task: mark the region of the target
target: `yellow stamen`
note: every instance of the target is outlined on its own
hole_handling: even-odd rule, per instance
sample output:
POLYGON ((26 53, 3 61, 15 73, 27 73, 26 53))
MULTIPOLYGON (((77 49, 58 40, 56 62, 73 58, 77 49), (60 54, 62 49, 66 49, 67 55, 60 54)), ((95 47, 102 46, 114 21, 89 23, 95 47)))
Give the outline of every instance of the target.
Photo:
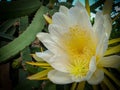
POLYGON ((50 24, 52 23, 52 19, 48 16, 44 14, 45 15, 43 15, 46 21, 50 24))
POLYGON ((109 76, 120 88, 120 81, 113 76, 110 72, 103 68, 102 69, 107 76, 109 76))
POLYGON ((69 32, 64 34, 61 39, 62 44, 64 47, 65 51, 67 54, 71 64, 70 64, 68 68, 71 74, 77 77, 81 77, 81 78, 86 75, 89 69, 89 64, 92 57, 93 56, 95 55, 96 47, 96 43, 92 36, 90 31, 83 30, 82 31, 80 27, 76 25, 77 26, 70 27, 69 32))

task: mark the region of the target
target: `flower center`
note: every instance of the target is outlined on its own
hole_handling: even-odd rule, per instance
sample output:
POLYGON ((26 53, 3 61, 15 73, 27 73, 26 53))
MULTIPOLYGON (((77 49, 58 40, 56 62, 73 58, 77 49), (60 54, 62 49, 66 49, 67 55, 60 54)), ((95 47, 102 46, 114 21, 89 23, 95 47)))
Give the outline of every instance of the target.
POLYGON ((87 73, 89 70, 89 64, 92 57, 93 56, 95 55, 96 45, 96 44, 90 30, 83 30, 77 25, 73 27, 71 27, 69 28, 69 32, 65 33, 62 38, 62 42, 64 46, 65 51, 67 54, 70 61, 70 65, 68 66, 68 70, 69 70, 71 74, 77 77, 84 77, 87 73))

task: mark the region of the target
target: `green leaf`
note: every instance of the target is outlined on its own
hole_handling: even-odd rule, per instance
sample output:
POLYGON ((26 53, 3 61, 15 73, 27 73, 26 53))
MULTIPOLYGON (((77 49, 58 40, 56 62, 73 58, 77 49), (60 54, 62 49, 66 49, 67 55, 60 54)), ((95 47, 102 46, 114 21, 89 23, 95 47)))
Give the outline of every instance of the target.
POLYGON ((28 16, 23 16, 25 17, 21 17, 20 20, 20 33, 21 33, 28 27, 29 23, 28 16))
POLYGON ((40 0, 15 0, 17 1, 8 2, 10 3, 6 2, 0 2, 0 17, 3 19, 14 18, 23 16, 28 15, 35 11, 39 8, 41 4, 40 5, 40 0))
POLYGON ((37 12, 32 22, 28 28, 27 27, 26 31, 23 32, 25 33, 23 33, 17 38, 13 41, 7 45, 1 48, 0 49, 0 62, 4 62, 11 57, 15 55, 20 51, 30 44, 35 38, 37 33, 41 31, 44 27, 45 22, 43 16, 43 14, 47 12, 47 8, 46 8, 43 6, 41 6, 41 7, 37 12))

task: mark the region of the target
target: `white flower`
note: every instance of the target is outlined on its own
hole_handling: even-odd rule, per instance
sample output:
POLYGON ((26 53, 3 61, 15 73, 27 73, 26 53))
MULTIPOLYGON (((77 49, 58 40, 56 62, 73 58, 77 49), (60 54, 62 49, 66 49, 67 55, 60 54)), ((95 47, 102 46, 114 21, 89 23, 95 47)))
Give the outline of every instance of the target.
POLYGON ((63 6, 60 7, 59 12, 57 12, 53 15, 52 20, 52 24, 49 25, 49 33, 43 33, 41 32, 36 35, 39 39, 45 46, 48 50, 43 52, 37 52, 36 55, 44 60, 50 64, 54 69, 55 70, 51 70, 48 74, 48 78, 53 82, 57 84, 65 84, 75 82, 88 81, 88 83, 93 84, 97 84, 101 82, 102 81, 104 77, 104 73, 102 69, 100 68, 107 67, 116 67, 119 57, 120 56, 116 56, 104 57, 104 54, 108 46, 108 41, 112 27, 110 22, 109 15, 103 15, 103 13, 101 12, 97 12, 95 20, 95 24, 92 26, 88 15, 86 10, 85 7, 78 3, 77 5, 69 9, 63 6), (116 61, 114 59, 115 57, 116 61))

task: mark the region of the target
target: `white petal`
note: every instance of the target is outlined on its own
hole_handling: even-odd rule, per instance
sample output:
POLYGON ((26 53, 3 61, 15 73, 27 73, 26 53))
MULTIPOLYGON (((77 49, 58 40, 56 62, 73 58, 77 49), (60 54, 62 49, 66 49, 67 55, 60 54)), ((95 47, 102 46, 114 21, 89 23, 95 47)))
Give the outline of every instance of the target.
POLYGON ((102 70, 98 69, 97 69, 90 79, 88 81, 89 84, 95 85, 100 83, 104 78, 104 72, 102 70))
POLYGON ((96 14, 95 23, 93 27, 94 31, 95 29, 96 36, 98 40, 97 41, 97 46, 98 44, 96 51, 96 55, 100 57, 102 57, 103 56, 105 52, 108 47, 108 36, 106 32, 105 33, 105 29, 103 25, 104 23, 103 14, 100 12, 99 12, 96 14))
POLYGON ((62 72, 69 72, 67 68, 68 62, 69 64, 67 57, 64 55, 58 53, 58 55, 54 56, 48 61, 51 61, 47 63, 51 63, 49 64, 55 69, 62 72))
POLYGON ((90 61, 89 68, 89 70, 86 76, 86 79, 89 80, 95 71, 96 69, 96 58, 94 57, 92 57, 90 61))
POLYGON ((96 51, 96 56, 98 56, 100 58, 104 56, 104 54, 106 51, 108 47, 108 37, 102 37, 99 43, 98 44, 96 51))
POLYGON ((48 73, 48 77, 53 83, 58 84, 68 84, 73 82, 71 78, 68 73, 66 73, 60 72, 56 70, 52 70, 48 73))
POLYGON ((35 53, 37 57, 41 58, 46 61, 50 59, 53 55, 53 53, 52 53, 48 50, 47 50, 43 52, 37 52, 35 53))
POLYGON ((68 18, 64 13, 60 12, 56 12, 52 17, 53 24, 56 24, 62 27, 68 27, 69 25, 69 19, 68 18))
POLYGON ((59 11, 67 15, 69 10, 68 8, 64 6, 60 6, 60 7, 59 11))
POLYGON ((63 34, 67 32, 68 30, 68 28, 62 27, 58 25, 54 24, 50 24, 48 28, 51 35, 54 35, 55 33, 55 36, 59 36, 58 37, 63 34))
POLYGON ((110 15, 104 15, 104 24, 105 30, 108 36, 109 37, 111 33, 112 27, 112 25, 110 15))
POLYGON ((90 62, 89 67, 90 71, 94 72, 96 69, 96 61, 95 57, 92 57, 90 62))
MULTIPOLYGON (((62 27, 59 26, 54 24, 50 24, 48 28, 50 33, 51 38, 60 46, 61 45, 60 41, 61 37, 62 37, 60 31, 61 33, 63 29, 61 30, 62 27)), ((64 32, 64 31, 63 30, 63 32, 64 32)))
POLYGON ((84 6, 83 7, 83 3, 82 5, 80 1, 77 1, 75 6, 76 6, 82 9, 86 10, 84 6))
POLYGON ((95 24, 94 22, 93 28, 95 31, 96 35, 98 39, 98 43, 100 40, 102 39, 100 38, 105 36, 105 31, 103 23, 104 25, 104 18, 102 12, 97 12, 96 15, 95 20, 95 24))
POLYGON ((106 36, 106 34, 108 38, 109 38, 111 31, 112 27, 111 23, 110 19, 111 20, 109 16, 110 15, 103 15, 103 13, 101 12, 97 12, 96 15, 95 20, 95 24, 94 22, 93 28, 95 31, 98 38, 98 40, 102 39, 100 38, 106 36))
POLYGON ((114 56, 103 57, 100 61, 99 64, 103 66, 104 67, 118 68, 120 65, 120 56, 116 55, 112 55, 114 56))
POLYGON ((40 41, 45 45, 45 47, 53 53, 55 54, 60 52, 58 51, 61 51, 60 47, 56 44, 58 43, 56 43, 51 39, 50 34, 46 33, 38 33, 37 36, 40 41))
POLYGON ((75 6, 75 7, 70 8, 69 13, 73 22, 77 25, 78 25, 82 28, 80 29, 86 30, 90 30, 92 28, 89 17, 86 10, 82 7, 75 6), (76 20, 76 24, 75 22, 76 20))
POLYGON ((51 26, 50 24, 48 28, 51 36, 51 37, 55 42, 59 44, 61 42, 59 41, 64 33, 68 31, 67 28, 65 28, 55 24, 51 24, 51 26))
POLYGON ((87 77, 86 76, 82 77, 78 77, 72 76, 72 80, 75 82, 77 82, 86 81, 87 79, 87 77))
POLYGON ((99 25, 104 23, 104 17, 102 12, 97 12, 95 18, 95 22, 93 27, 94 27, 96 31, 97 29, 97 28, 99 25))

